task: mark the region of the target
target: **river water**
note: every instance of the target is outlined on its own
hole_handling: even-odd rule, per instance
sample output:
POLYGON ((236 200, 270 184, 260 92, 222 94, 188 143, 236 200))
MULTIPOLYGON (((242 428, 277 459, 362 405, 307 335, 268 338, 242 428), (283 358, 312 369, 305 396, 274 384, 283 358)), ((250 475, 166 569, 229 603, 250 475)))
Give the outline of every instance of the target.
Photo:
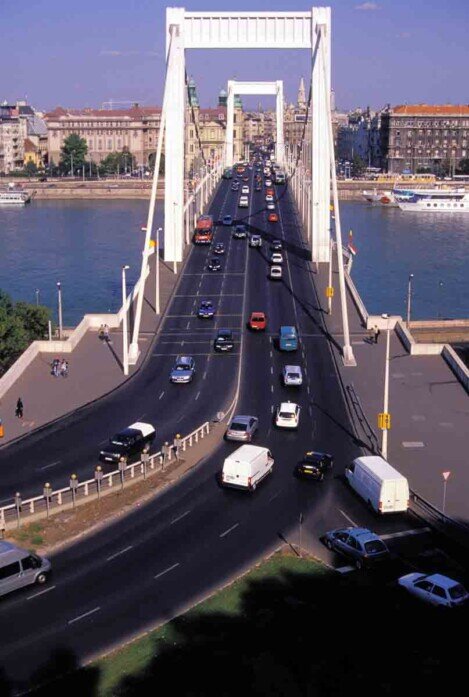
MULTIPOLYGON (((75 326, 86 312, 115 312, 121 305, 121 266, 129 264, 128 285, 132 285, 139 276, 144 235, 141 228, 146 222, 147 202, 143 200, 108 201, 94 200, 65 201, 35 201, 21 209, 0 207, 1 262, 0 267, 0 287, 17 300, 36 301, 36 288, 41 303, 56 309, 57 301, 56 282, 62 283, 64 325, 75 326)), ((404 213, 397 209, 372 207, 364 203, 343 201, 341 205, 342 228, 346 240, 349 228, 353 230, 354 245, 357 249, 352 275, 369 312, 405 315, 408 274, 414 273, 412 314, 414 319, 469 317, 469 215, 404 213)), ((162 202, 158 202, 155 224, 162 225, 162 202)))

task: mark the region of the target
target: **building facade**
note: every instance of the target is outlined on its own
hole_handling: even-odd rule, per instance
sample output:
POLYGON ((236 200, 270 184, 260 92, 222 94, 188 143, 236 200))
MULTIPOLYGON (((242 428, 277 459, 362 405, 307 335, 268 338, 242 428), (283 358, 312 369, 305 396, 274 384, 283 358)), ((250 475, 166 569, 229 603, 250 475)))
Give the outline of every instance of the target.
POLYGON ((438 175, 454 173, 460 161, 469 157, 469 105, 434 105, 419 104, 415 105, 400 105, 388 110, 382 117, 383 123, 382 146, 385 156, 388 171, 392 173, 409 172, 413 173, 427 171, 438 175))
POLYGON ((372 111, 369 106, 364 109, 356 109, 348 113, 346 122, 339 125, 337 131, 337 150, 339 159, 352 162, 354 158, 359 157, 365 166, 382 169, 386 167, 386 153, 384 148, 383 131, 383 119, 389 110, 389 106, 377 111, 372 111))

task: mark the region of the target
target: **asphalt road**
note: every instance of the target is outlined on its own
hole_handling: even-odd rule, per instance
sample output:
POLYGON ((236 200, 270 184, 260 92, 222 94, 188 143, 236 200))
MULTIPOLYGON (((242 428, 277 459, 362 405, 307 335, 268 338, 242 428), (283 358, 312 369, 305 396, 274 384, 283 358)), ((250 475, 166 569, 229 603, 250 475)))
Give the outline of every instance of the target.
MULTIPOLYGON (((388 536, 398 551, 406 538, 399 535, 419 526, 417 522, 405 516, 377 519, 345 485, 342 476, 345 464, 359 452, 351 430, 327 337, 324 333, 294 209, 285 186, 278 187, 280 221, 267 224, 264 191, 250 195, 249 223, 252 231, 260 231, 265 241, 261 249, 249 249, 246 240, 232 240, 228 229, 219 228, 216 239, 228 242, 222 275, 203 273, 209 251, 195 249, 154 350, 156 354, 119 401, 109 400, 55 433, 58 441, 49 457, 70 458, 70 466, 93 454, 106 434, 141 417, 183 432, 211 415, 236 386, 236 354, 241 353, 241 379, 237 413, 258 415, 261 427, 255 442, 269 447, 275 459, 274 473, 253 495, 219 488, 216 477, 225 456, 237 446, 226 443, 171 488, 132 514, 52 558, 54 571, 48 587, 27 589, 2 600, 3 641, 0 647, 0 662, 15 680, 23 680, 57 648, 68 648, 82 661, 151 626, 177 615, 282 542, 298 543, 300 513, 304 546, 337 565, 345 563, 326 553, 318 537, 330 528, 359 523, 388 536), (214 300, 218 311, 216 324, 235 328, 240 343, 233 356, 214 356, 209 344, 214 332, 193 317, 194 302, 203 297, 214 300), (297 481, 292 475, 294 463, 310 448, 327 450, 336 457, 332 476, 321 483, 297 481), (167 377, 174 354, 179 353, 184 340, 184 353, 196 355, 198 376, 192 385, 169 387, 167 377), (273 409, 285 398, 301 405, 300 429, 290 433, 273 428, 273 409), (268 280, 269 242, 275 235, 285 242, 284 278, 280 283, 268 280), (281 324, 297 324, 302 341, 295 355, 279 353, 276 339, 281 324), (283 388, 279 377, 284 363, 300 363, 306 379, 302 388, 283 388), (262 335, 245 331, 245 322, 253 309, 267 312, 268 328, 262 335)), ((234 212, 238 196, 224 181, 213 205, 219 216, 234 212)), ((43 459, 37 454, 35 467, 29 461, 16 468, 9 485, 17 486, 17 476, 27 477, 43 459)), ((20 449, 35 458, 34 438, 20 449)), ((419 544, 429 534, 421 531, 410 538, 419 544)), ((22 461, 11 453, 11 465, 22 461)))

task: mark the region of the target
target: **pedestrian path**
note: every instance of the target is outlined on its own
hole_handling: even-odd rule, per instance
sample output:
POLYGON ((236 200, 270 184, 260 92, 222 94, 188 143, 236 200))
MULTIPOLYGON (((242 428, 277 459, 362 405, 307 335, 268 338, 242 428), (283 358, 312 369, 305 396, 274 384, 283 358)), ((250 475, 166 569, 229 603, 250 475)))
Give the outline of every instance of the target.
MULTIPOLYGON (((391 429, 388 436, 388 461, 408 478, 412 489, 441 510, 443 503, 443 472, 451 471, 447 484, 445 512, 453 517, 467 521, 469 517, 469 464, 468 449, 469 401, 467 393, 443 358, 439 355, 410 356, 396 333, 392 329, 390 339, 389 411, 391 415, 391 429)), ((354 421, 363 443, 364 452, 369 453, 381 446, 382 433, 377 426, 377 416, 383 409, 386 338, 386 330, 381 330, 377 345, 370 340, 370 333, 364 326, 349 291, 347 297, 352 348, 357 362, 357 367, 344 367, 338 348, 334 348, 342 381, 354 421), (360 415, 360 404, 371 428, 360 415)), ((332 316, 328 316, 325 292, 328 281, 327 265, 323 264, 312 274, 328 332, 339 346, 343 345, 342 315, 340 309, 339 282, 337 268, 333 275, 333 284, 336 290, 332 308, 332 316)))
MULTIPOLYGON (((4 428, 4 436, 0 441, 2 446, 95 400, 115 389, 127 379, 122 372, 122 327, 110 330, 110 343, 100 339, 98 329, 89 330, 71 353, 62 354, 41 353, 37 356, 0 401, 0 415, 4 428), (52 373, 53 358, 66 359, 69 365, 68 377, 55 377, 52 373), (22 400, 24 408, 23 419, 16 417, 15 413, 18 397, 22 400)), ((159 323, 159 318, 155 313, 155 255, 150 256, 150 272, 146 283, 139 343, 141 351, 137 365, 130 367, 130 376, 139 368, 146 356, 159 323)), ((160 260, 160 293, 162 314, 173 293, 179 275, 175 275, 170 267, 160 260)), ((133 312, 131 307, 130 322, 131 328, 133 312)))

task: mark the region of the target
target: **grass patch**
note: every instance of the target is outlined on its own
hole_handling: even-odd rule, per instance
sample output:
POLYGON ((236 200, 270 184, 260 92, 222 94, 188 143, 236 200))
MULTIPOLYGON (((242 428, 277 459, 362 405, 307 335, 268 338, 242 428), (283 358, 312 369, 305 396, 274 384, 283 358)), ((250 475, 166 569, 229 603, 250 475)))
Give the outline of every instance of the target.
POLYGON ((9 531, 7 535, 7 539, 31 551, 36 551, 36 548, 42 545, 44 541, 43 532, 44 534, 44 527, 40 522, 35 522, 24 526, 15 531, 9 531))
MULTIPOLYGON (((268 579, 273 577, 278 580, 283 573, 290 573, 310 575, 325 575, 331 572, 316 560, 298 558, 292 554, 277 553, 266 561, 261 563, 242 577, 198 605, 183 616, 189 620, 197 616, 223 613, 229 615, 238 615, 241 608, 243 595, 251 582, 268 579)), ((100 671, 100 678, 98 692, 99 697, 111 697, 114 690, 124 676, 134 675, 144 670, 154 656, 159 641, 177 644, 178 635, 173 629, 171 623, 167 623, 138 640, 100 660, 94 664, 100 671)))

